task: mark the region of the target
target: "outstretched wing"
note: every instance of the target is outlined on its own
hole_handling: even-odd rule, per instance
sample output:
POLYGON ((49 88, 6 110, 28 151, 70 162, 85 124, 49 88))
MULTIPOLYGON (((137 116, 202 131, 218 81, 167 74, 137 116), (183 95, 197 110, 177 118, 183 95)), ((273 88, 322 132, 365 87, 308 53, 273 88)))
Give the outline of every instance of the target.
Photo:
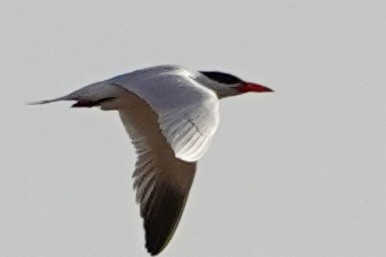
POLYGON ((173 151, 160 131, 158 125, 156 113, 147 105, 148 107, 129 110, 125 109, 120 110, 119 113, 123 123, 134 144, 138 156, 135 170, 133 174, 134 180, 134 187, 136 190, 136 199, 140 206, 140 210, 141 216, 144 220, 144 225, 146 236, 146 247, 152 255, 156 255, 165 247, 175 231, 184 208, 195 173, 196 167, 196 163, 189 163, 176 158, 173 151))
POLYGON ((134 187, 136 190, 136 199, 140 206, 140 213, 144 220, 144 225, 146 236, 146 247, 152 255, 156 255, 166 246, 173 234, 177 226, 185 205, 193 180, 196 168, 196 162, 187 162, 176 157, 175 153, 161 131, 158 121, 159 119, 158 115, 146 102, 137 97, 136 102, 136 106, 132 108, 124 108, 119 110, 120 117, 135 147, 138 156, 135 170, 133 174, 134 180, 134 187))
POLYGON ((174 75, 166 74, 155 79, 141 80, 141 83, 134 81, 115 81, 114 84, 126 90, 126 102, 134 103, 118 109, 122 121, 136 149, 138 157, 134 173, 134 187, 136 191, 136 199, 140 206, 140 213, 144 220, 144 226, 146 234, 146 247, 152 255, 158 254, 167 245, 177 226, 184 208, 194 178, 196 167, 196 162, 205 152, 218 126, 218 100, 215 94, 211 91, 197 84, 192 80, 174 75))

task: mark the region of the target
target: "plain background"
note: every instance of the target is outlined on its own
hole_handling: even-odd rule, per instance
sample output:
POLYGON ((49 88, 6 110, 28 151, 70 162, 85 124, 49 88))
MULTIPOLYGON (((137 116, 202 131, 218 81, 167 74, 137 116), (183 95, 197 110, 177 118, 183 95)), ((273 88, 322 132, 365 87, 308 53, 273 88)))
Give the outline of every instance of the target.
POLYGON ((323 257, 386 256, 386 75, 385 1, 307 1, 303 0, 271 1, 3 1, 0 12, 0 143, 0 256, 15 257, 148 256, 144 248, 143 230, 138 208, 134 201, 131 176, 135 160, 134 151, 116 113, 94 109, 76 110, 68 108, 68 102, 46 106, 26 106, 25 102, 63 95, 90 83, 151 65, 174 63, 197 69, 228 71, 245 79, 264 84, 276 90, 274 94, 250 94, 222 101, 220 128, 208 152, 202 160, 183 216, 176 234, 161 256, 208 256, 323 257))

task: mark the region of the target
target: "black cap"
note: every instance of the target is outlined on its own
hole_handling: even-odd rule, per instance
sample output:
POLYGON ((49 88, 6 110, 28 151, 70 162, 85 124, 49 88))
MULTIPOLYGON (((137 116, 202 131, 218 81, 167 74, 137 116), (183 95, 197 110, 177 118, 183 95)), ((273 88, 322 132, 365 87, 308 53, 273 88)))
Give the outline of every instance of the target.
POLYGON ((238 83, 243 82, 241 79, 233 75, 221 72, 213 71, 199 71, 203 74, 209 78, 220 83, 225 84, 234 84, 238 83))

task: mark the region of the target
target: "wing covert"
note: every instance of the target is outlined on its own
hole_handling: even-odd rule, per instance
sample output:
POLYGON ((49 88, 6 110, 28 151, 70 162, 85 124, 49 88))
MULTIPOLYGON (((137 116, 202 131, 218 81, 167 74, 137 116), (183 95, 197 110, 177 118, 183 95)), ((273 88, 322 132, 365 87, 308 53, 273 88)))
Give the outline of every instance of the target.
POLYGON ((209 89, 201 85, 188 75, 186 70, 175 69, 177 70, 168 70, 164 73, 159 73, 154 76, 142 77, 136 80, 136 76, 123 80, 112 81, 117 84, 135 94, 145 101, 157 114, 160 129, 173 150, 177 158, 189 162, 194 162, 201 158, 207 149, 218 127, 219 119, 219 102, 215 93, 209 89))

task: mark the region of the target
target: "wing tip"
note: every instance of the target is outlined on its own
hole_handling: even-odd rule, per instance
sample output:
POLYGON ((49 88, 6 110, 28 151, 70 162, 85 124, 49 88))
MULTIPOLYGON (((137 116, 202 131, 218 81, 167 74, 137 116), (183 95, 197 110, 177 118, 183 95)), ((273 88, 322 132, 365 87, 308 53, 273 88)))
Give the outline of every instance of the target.
POLYGON ((151 208, 149 215, 144 217, 144 226, 146 234, 146 242, 145 246, 148 252, 153 256, 157 255, 164 250, 169 243, 175 232, 180 220, 188 195, 180 192, 170 186, 164 185, 161 195, 157 195, 154 204, 156 205, 151 208))
POLYGON ((155 256, 159 254, 164 248, 156 249, 154 249, 150 248, 146 243, 145 248, 146 246, 147 251, 151 256, 155 256))

